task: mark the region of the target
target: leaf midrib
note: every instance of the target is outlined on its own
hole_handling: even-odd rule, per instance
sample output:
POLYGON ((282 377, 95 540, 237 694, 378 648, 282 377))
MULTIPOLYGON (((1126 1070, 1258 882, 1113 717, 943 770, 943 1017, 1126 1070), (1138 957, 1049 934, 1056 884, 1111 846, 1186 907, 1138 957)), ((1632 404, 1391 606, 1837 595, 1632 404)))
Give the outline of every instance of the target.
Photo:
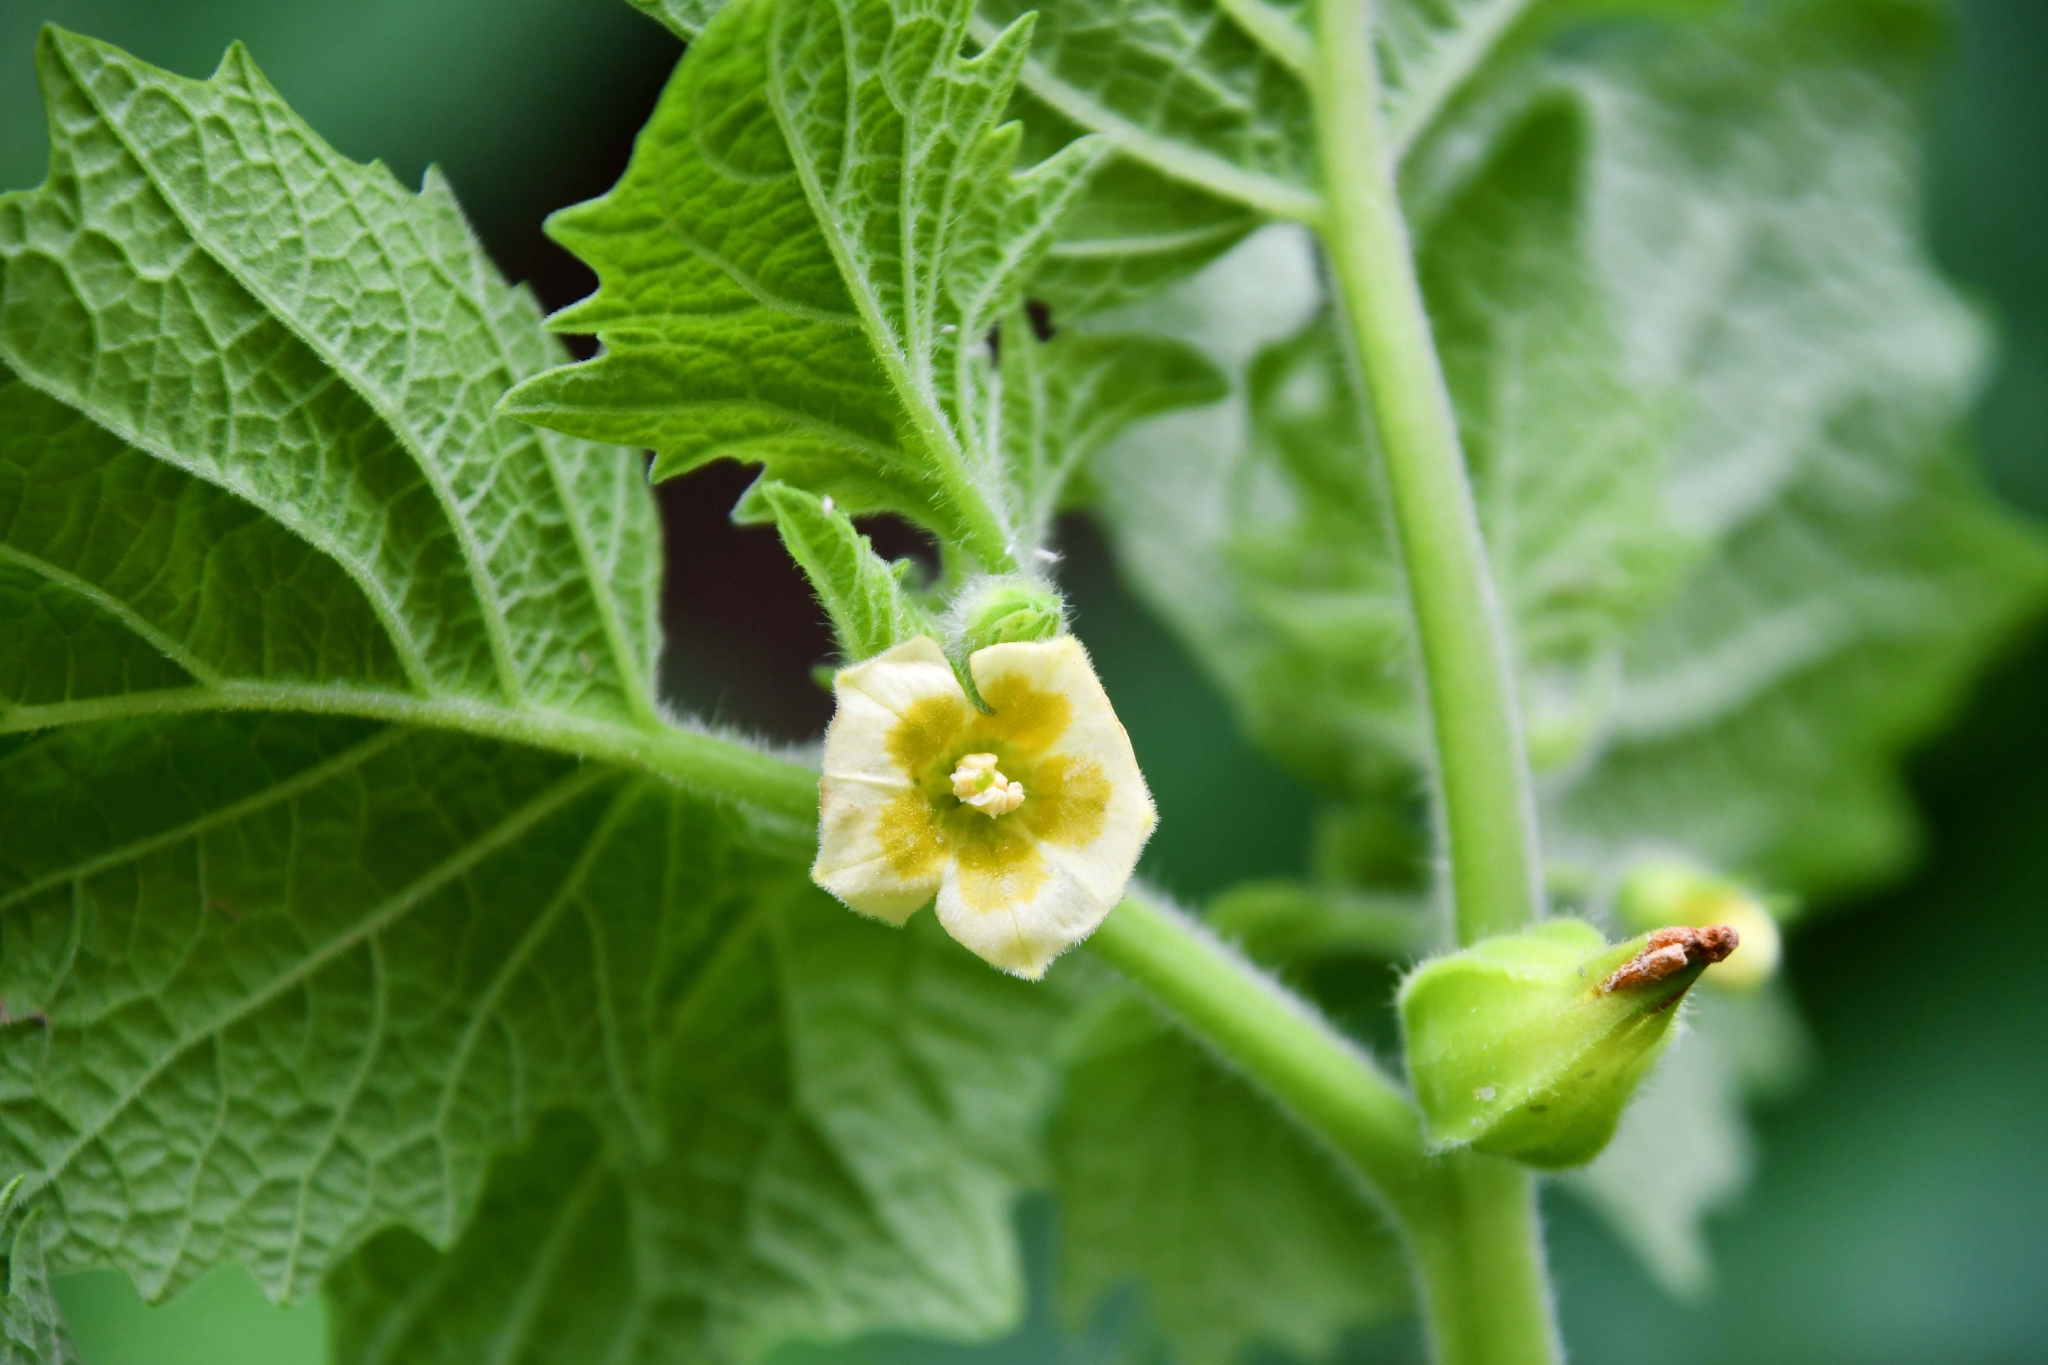
POLYGON ((25 706, 0 714, 0 735, 119 720, 212 712, 264 712, 352 717, 453 732, 555 752, 575 758, 604 760, 721 799, 742 801, 808 824, 816 818, 817 774, 814 769, 738 743, 658 720, 634 726, 531 705, 515 708, 457 698, 423 698, 410 693, 305 683, 229 681, 213 686, 160 689, 82 701, 25 706))
MULTIPOLYGON (((966 486, 962 456, 954 433, 927 387, 918 382, 900 339, 885 317, 865 271, 860 268, 790 109, 782 65, 777 59, 773 28, 763 40, 762 60, 768 71, 767 99, 812 213, 871 343, 931 462, 939 469, 950 493, 964 493, 969 506, 981 506, 980 497, 966 486)), ((846 139, 853 139, 860 124, 856 107, 860 75, 851 56, 856 47, 852 34, 841 32, 841 45, 847 80, 846 139)), ((902 207, 899 203, 897 232, 902 231, 902 207)), ((845 24, 844 8, 835 5, 834 10, 845 24)), ((852 160, 850 147, 842 160, 852 160)), ((906 172, 904 194, 911 178, 906 172)))

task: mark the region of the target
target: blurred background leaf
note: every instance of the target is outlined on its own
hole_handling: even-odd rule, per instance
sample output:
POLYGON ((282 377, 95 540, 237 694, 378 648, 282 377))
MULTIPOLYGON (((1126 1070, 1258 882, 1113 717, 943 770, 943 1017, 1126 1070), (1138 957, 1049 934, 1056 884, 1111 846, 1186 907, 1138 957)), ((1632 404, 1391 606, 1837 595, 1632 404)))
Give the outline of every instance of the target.
MULTIPOLYGON (((1552 1199, 1553 1251, 1568 1338, 1581 1365, 1639 1361, 1652 1340, 1659 1360, 1832 1365, 2016 1365, 2048 1356, 2048 1058, 2048 1001, 2032 971, 2048 940, 2048 781, 2048 646, 2019 650, 1984 688, 1969 721, 1915 766, 1914 783, 1930 824, 1930 859, 1910 886, 1793 935, 1788 976, 1815 1040, 1809 1085, 1760 1123, 1756 1185, 1711 1231, 1719 1279, 1698 1306, 1678 1306, 1579 1205, 1552 1199)), ((194 76, 210 72, 229 40, 243 38, 288 98, 347 155, 383 158, 412 184, 430 159, 444 166, 499 262, 558 306, 583 294, 589 278, 538 233, 545 212, 607 189, 678 50, 672 39, 613 0, 0 0, 0 188, 37 183, 46 153, 29 57, 38 25, 53 20, 194 76)), ((2048 11, 2035 0, 1967 0, 1933 128, 1933 233, 1944 267, 1999 319, 2005 349, 1976 423, 1993 483, 2022 507, 2048 513, 2048 258, 2038 239, 2048 191, 2048 11)), ((1071 524, 1066 567, 1078 620, 1161 798, 1163 820, 1146 871, 1181 896, 1198 899, 1246 877, 1299 875, 1308 857, 1311 797, 1236 734, 1227 706, 1165 633, 1116 583, 1098 539, 1071 524)), ((737 724, 791 739, 816 733, 830 707, 807 673, 832 650, 822 616, 770 531, 726 522, 746 474, 717 466, 663 490, 671 563, 667 626, 707 666, 666 679, 681 701, 737 724)), ((164 1308, 145 1309, 118 1275, 73 1276, 57 1286, 87 1365, 313 1365, 324 1333, 317 1304, 275 1310, 238 1271, 219 1271, 164 1308)), ((1015 1337, 978 1349, 880 1340, 803 1358, 941 1365, 1091 1365, 1160 1359, 1141 1304, 1114 1295, 1079 1333, 1062 1330, 1050 1303, 1058 1242, 1050 1211, 1034 1203, 1021 1216, 1042 1292, 1015 1337)), ((1351 1338, 1338 1355, 1359 1363, 1413 1358, 1409 1333, 1351 1338)), ((883 523, 869 529, 891 556, 921 550, 913 534, 883 523)))

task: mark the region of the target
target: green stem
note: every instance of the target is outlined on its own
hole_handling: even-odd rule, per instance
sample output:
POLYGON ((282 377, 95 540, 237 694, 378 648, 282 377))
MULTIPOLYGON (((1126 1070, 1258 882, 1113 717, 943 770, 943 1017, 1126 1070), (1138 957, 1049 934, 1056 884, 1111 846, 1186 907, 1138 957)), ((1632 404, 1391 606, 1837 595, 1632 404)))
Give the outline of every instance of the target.
POLYGON ((1398 200, 1394 165, 1387 144, 1365 0, 1317 0, 1318 39, 1312 86, 1326 203, 1322 232, 1377 420, 1418 633, 1435 744, 1458 938, 1467 943, 1526 925, 1539 915, 1541 897, 1532 792, 1509 655, 1448 392, 1433 341, 1398 200))
POLYGON ((1419 1117, 1405 1094, 1353 1045, 1187 917, 1132 894, 1121 903, 1086 942, 1093 952, 1155 997, 1195 1033, 1236 1064, 1359 1167, 1389 1204, 1400 1208, 1409 1193, 1428 1183, 1431 1165, 1424 1157, 1419 1117))
MULTIPOLYGON (((1520 723, 1512 664, 1447 386, 1433 340, 1399 199, 1396 164, 1384 123, 1367 0, 1316 0, 1317 42, 1311 85, 1326 204, 1321 229, 1378 427, 1417 628, 1435 749, 1457 935, 1464 944, 1524 926, 1540 916, 1542 898, 1532 785, 1520 723)), ((1467 1153, 1432 1160, 1422 1188, 1397 1200, 1421 1284, 1434 1357, 1442 1365, 1551 1365, 1562 1358, 1546 1280, 1532 1178, 1515 1165, 1467 1153)))
POLYGON ((1561 1358, 1545 1275, 1531 1176, 1513 1163, 1463 1152, 1429 1156, 1418 1114, 1402 1090, 1316 1014, 1224 947, 1199 923, 1135 894, 1118 906, 1087 942, 1095 954, 1147 992, 1356 1167, 1402 1228, 1416 1269, 1435 1358, 1439 1365, 1552 1365, 1561 1358))
POLYGON ((1555 1365, 1562 1357, 1544 1265, 1533 1176, 1515 1163, 1461 1152, 1435 1161, 1431 1188, 1403 1220, 1422 1289, 1422 1311, 1437 1365, 1555 1365))

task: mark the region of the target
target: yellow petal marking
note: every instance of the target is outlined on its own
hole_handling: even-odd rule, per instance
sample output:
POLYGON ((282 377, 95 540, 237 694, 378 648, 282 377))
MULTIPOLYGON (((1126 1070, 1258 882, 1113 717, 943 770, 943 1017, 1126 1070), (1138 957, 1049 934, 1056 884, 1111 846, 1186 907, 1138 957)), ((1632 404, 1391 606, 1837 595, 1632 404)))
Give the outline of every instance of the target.
POLYGON ((964 695, 951 696, 939 694, 925 696, 914 702, 904 711, 891 730, 888 741, 889 752, 906 776, 914 782, 923 781, 935 766, 954 752, 973 712, 964 695))
POLYGON ((911 789, 890 800, 877 821, 876 836, 892 870, 906 882, 939 875, 947 853, 947 843, 932 805, 922 791, 911 789))
POLYGON ((1012 753, 1028 754, 1041 752, 1058 741, 1072 721, 1072 703, 1062 694, 1034 687, 1026 678, 1013 673, 998 677, 981 694, 993 714, 975 716, 977 728, 1006 741, 1012 753))
POLYGON ((1103 830, 1110 798, 1110 784, 1101 767, 1093 761, 1066 754, 1054 754, 1037 763, 1027 787, 1031 798, 1020 807, 1019 816, 1033 835, 1050 843, 1080 847, 1093 842, 1103 830))

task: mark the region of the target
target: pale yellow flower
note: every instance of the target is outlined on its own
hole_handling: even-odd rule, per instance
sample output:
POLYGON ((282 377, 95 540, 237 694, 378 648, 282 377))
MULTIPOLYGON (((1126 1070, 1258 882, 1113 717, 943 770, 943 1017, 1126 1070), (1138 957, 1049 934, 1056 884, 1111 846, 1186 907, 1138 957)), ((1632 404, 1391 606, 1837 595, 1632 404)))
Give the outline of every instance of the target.
POLYGON ((935 897, 939 919, 953 938, 1004 971, 1036 980, 1059 953, 1088 936, 1120 899, 1157 816, 1130 744, 1080 644, 1072 638, 988 646, 969 658, 969 671, 990 714, 973 707, 938 644, 923 636, 836 674, 837 710, 826 737, 821 788, 820 847, 812 878, 856 911, 899 925, 935 897))

